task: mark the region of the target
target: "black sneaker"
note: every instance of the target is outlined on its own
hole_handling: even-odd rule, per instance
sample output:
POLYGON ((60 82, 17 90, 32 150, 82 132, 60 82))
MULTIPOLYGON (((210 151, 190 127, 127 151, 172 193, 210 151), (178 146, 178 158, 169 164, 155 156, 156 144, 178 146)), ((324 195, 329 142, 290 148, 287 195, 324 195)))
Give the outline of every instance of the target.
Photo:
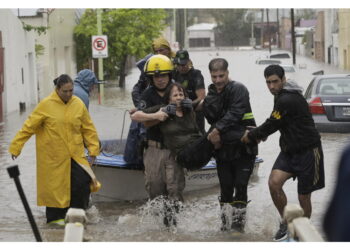
POLYGON ((273 239, 275 241, 282 241, 286 239, 287 239, 287 232, 288 228, 287 223, 282 223, 284 222, 280 223, 280 225, 279 229, 276 233, 273 239))

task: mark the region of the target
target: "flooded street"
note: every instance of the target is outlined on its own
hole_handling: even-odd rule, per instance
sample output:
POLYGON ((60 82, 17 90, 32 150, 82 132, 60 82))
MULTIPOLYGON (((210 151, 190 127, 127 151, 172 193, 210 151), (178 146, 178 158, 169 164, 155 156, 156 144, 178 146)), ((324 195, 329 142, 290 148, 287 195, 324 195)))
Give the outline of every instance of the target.
MULTIPOLYGON (((94 202, 91 208, 87 211, 89 220, 86 231, 87 238, 91 241, 117 242, 124 241, 132 242, 141 241, 189 241, 193 242, 204 241, 242 241, 246 242, 265 241, 271 241, 278 225, 278 214, 271 200, 267 182, 273 164, 280 150, 278 142, 279 133, 275 133, 265 142, 260 144, 259 155, 264 161, 260 166, 258 177, 250 182, 248 193, 250 202, 247 211, 247 223, 245 228, 246 234, 236 234, 220 231, 219 205, 218 201, 219 187, 186 194, 184 206, 178 218, 178 227, 166 230, 160 218, 151 213, 151 209, 146 201, 128 202, 115 201, 111 202, 94 202)), ((4 124, 0 126, 0 157, 1 161, 0 170, 0 242, 14 241, 18 242, 35 240, 14 183, 9 177, 6 168, 13 164, 18 164, 21 173, 20 178, 22 185, 44 241, 62 241, 64 230, 49 228, 45 223, 45 207, 36 207, 36 182, 35 137, 29 140, 17 160, 13 161, 7 151, 8 145, 32 109, 28 108, 26 112, 21 114, 14 113, 7 116, 4 124)), ((193 51, 189 50, 194 67, 201 70, 207 86, 211 83, 207 65, 211 59, 217 57, 222 57, 228 60, 229 64, 230 77, 245 84, 250 92, 251 103, 254 115, 259 126, 271 114, 273 103, 273 97, 268 90, 264 81, 263 72, 266 65, 255 65, 255 60, 269 53, 265 51, 231 51, 227 50, 207 51, 193 51)), ((90 112, 99 134, 100 139, 113 139, 126 138, 130 122, 129 116, 125 111, 133 106, 130 93, 139 76, 139 70, 134 68, 127 77, 125 91, 115 87, 105 88, 105 101, 103 105, 98 105, 96 92, 92 96, 92 103, 90 103, 90 112)), ((339 157, 344 147, 349 141, 349 134, 321 134, 324 152, 325 164, 326 187, 312 194, 313 210, 311 221, 323 235, 321 226, 324 213, 334 188, 339 157)), ((287 74, 287 78, 293 78, 305 89, 312 78, 311 73, 320 70, 324 70, 325 74, 334 73, 345 73, 340 70, 307 58, 297 56, 296 73, 287 74), (300 69, 297 65, 306 65, 306 69, 300 69)), ((284 187, 290 203, 298 203, 296 182, 289 180, 284 187)), ((292 64, 292 59, 285 59, 287 64, 292 64)), ((132 188, 132 182, 128 188, 132 188)))

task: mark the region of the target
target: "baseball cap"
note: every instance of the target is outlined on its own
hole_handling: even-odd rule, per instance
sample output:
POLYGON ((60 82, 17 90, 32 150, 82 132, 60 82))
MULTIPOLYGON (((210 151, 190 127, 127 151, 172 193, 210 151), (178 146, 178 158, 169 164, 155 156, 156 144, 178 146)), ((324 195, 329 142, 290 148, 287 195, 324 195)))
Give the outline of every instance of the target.
POLYGON ((175 64, 179 64, 183 65, 187 64, 187 63, 189 60, 189 55, 187 50, 180 50, 176 52, 176 55, 174 61, 175 64))

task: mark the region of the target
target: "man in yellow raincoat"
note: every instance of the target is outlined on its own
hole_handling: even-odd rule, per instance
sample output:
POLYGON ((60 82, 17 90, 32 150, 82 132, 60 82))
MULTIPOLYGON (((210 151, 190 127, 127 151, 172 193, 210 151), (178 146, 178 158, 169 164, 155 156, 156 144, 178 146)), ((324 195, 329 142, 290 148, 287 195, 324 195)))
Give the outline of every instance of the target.
POLYGON ((11 143, 9 151, 13 159, 17 158, 27 140, 34 134, 36 135, 37 179, 37 206, 46 206, 46 211, 47 223, 64 225, 64 221, 65 215, 69 207, 86 209, 88 204, 90 192, 90 183, 96 184, 96 179, 91 169, 88 161, 85 155, 84 144, 88 150, 91 158, 90 164, 94 161, 95 157, 99 154, 99 142, 96 129, 84 104, 79 98, 73 95, 73 80, 67 75, 62 75, 54 80, 56 87, 55 91, 50 95, 41 101, 30 115, 11 143))

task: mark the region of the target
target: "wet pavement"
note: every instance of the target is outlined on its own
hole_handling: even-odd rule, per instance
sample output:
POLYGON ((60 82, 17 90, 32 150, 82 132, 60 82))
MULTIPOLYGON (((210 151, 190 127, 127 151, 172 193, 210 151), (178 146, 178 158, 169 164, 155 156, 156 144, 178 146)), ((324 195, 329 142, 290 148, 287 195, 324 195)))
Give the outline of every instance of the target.
MULTIPOLYGON (((87 226, 86 234, 89 241, 126 242, 149 241, 243 241, 247 242, 262 241, 270 241, 277 228, 278 222, 278 214, 271 200, 267 184, 268 177, 279 150, 278 141, 280 133, 275 133, 265 142, 260 144, 259 156, 265 160, 260 166, 258 177, 251 181, 248 193, 250 201, 247 211, 247 222, 244 234, 220 231, 219 206, 218 201, 219 187, 190 193, 186 195, 183 209, 178 218, 178 227, 166 230, 159 218, 146 201, 129 202, 117 201, 101 203, 94 202, 92 206, 87 212, 90 220, 87 226)), ((45 223, 45 208, 36 206, 35 137, 29 140, 17 160, 13 161, 7 151, 9 143, 30 113, 31 107, 24 113, 12 113, 7 116, 4 124, 0 126, 0 212, 0 242, 13 241, 19 242, 26 241, 35 241, 23 207, 13 181, 8 176, 6 168, 13 164, 18 164, 20 169, 20 179, 29 203, 44 241, 63 241, 63 229, 50 228, 45 223)), ((269 53, 265 51, 239 51, 218 50, 214 51, 190 51, 190 55, 195 67, 202 71, 207 86, 210 82, 209 73, 207 67, 209 61, 215 57, 225 57, 229 63, 230 78, 245 84, 250 92, 251 103, 254 115, 259 125, 269 116, 272 109, 273 99, 264 82, 263 73, 265 65, 256 65, 254 60, 269 53)), ((96 92, 92 94, 90 108, 90 112, 101 139, 117 139, 126 137, 130 121, 126 110, 132 107, 130 92, 139 75, 138 69, 134 68, 127 77, 126 89, 122 91, 115 87, 105 88, 105 100, 103 105, 98 105, 96 92)), ((312 194, 313 212, 311 221, 322 234, 322 218, 335 185, 338 159, 343 149, 349 142, 349 134, 326 134, 321 134, 325 159, 326 188, 312 194)), ((297 72, 286 76, 296 80, 305 89, 312 78, 311 73, 322 69, 327 73, 343 73, 343 71, 309 59, 297 56, 297 72), (299 69, 299 65, 307 65, 307 69, 299 69)), ((296 182, 289 180, 286 184, 284 189, 290 203, 298 203, 296 188, 296 182)), ((288 59, 287 64, 291 64, 292 59, 288 59)))

